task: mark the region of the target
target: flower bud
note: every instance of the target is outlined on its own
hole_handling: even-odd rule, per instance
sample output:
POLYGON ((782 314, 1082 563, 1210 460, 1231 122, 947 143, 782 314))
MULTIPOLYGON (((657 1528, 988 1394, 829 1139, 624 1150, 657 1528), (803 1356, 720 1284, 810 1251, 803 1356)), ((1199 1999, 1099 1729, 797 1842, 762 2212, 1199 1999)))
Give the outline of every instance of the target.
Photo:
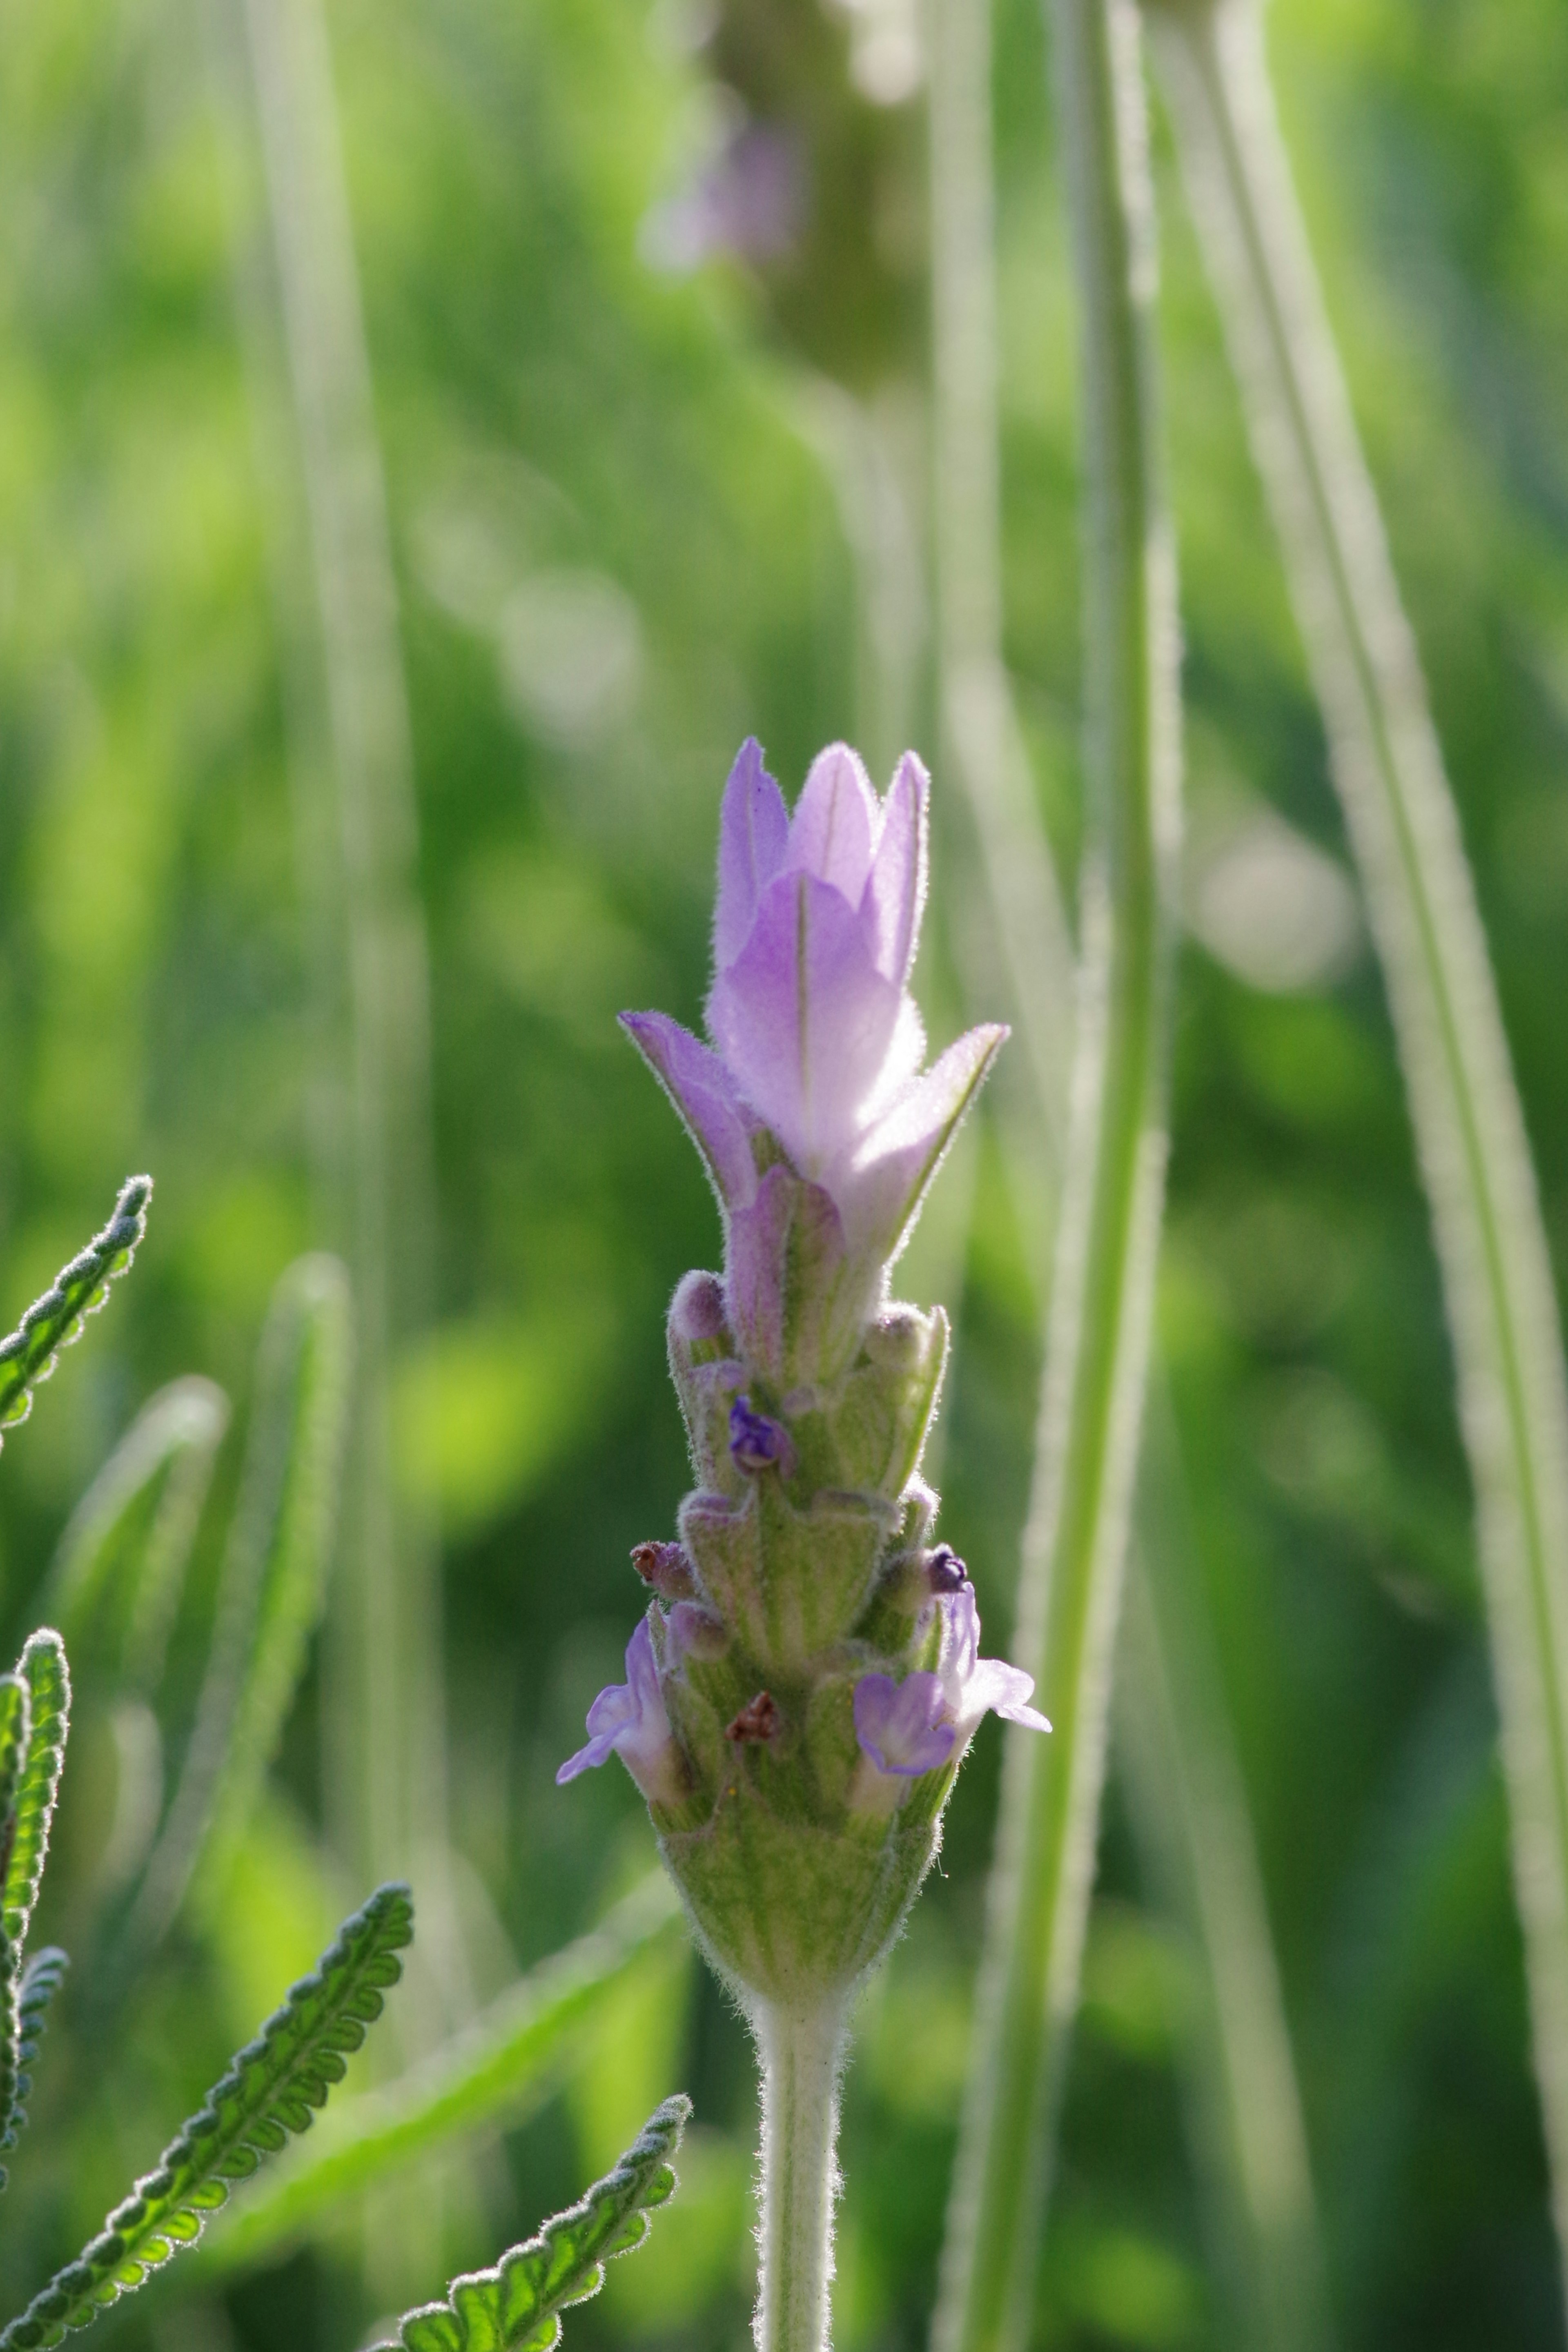
POLYGON ((691 1565, 680 1543, 648 1539, 632 1548, 631 1562, 643 1581, 667 1600, 676 1602, 692 1598, 697 1589, 691 1565))

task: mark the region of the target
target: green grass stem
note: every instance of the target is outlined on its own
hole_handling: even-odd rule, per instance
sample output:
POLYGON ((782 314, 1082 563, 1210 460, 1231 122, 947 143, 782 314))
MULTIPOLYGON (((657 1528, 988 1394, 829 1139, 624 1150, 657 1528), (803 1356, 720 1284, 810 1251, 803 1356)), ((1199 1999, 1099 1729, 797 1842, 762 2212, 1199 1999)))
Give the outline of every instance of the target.
POLYGON ((1384 975, 1435 1231, 1457 1370, 1460 1420, 1473 1481, 1532 2021, 1560 2249, 1568 2261, 1568 1403, 1555 1286, 1528 1143, 1476 898, 1420 667, 1302 222, 1269 86, 1260 12, 1247 0, 1184 0, 1149 9, 1189 195, 1243 396, 1255 456, 1274 512, 1293 602, 1328 732, 1330 754, 1384 975))
POLYGON ((1009 1748, 977 2029, 935 2334, 943 2352, 988 2352, 1026 2336, 1048 2139, 1074 2011, 1104 1769, 1110 1677, 1146 1364, 1165 1155, 1163 1105, 1170 870, 1180 816, 1173 562, 1157 485, 1149 320, 1154 269, 1137 20, 1126 0, 1055 0, 1056 74, 1066 135, 1082 331, 1089 764, 1104 848, 1085 892, 1082 987, 1042 1416, 1037 1502, 1027 1532, 1016 1657, 1033 1672, 1054 1736, 1009 1748))

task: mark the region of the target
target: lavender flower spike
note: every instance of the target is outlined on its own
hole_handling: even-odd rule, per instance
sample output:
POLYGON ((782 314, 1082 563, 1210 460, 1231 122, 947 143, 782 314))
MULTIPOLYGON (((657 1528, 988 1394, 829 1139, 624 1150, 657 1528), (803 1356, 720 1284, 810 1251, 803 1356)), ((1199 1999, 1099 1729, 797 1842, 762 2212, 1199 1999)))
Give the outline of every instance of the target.
POLYGON ((702 1155, 723 1216, 724 1272, 685 1275, 668 1310, 667 1344, 697 1481, 677 1517, 680 1541, 637 1548, 647 1612, 627 1649, 627 1679, 594 1701, 587 1745, 560 1769, 564 1781, 618 1751, 648 1797, 661 1851, 704 1948, 753 2023, 764 2073, 760 2352, 826 2352, 837 2071, 855 1991, 894 1938, 937 1849, 952 1774, 986 1709, 1043 1730, 1027 1675, 979 1653, 979 1621, 965 1564, 932 1534, 939 1499, 919 1473, 949 1350, 946 1314, 892 1300, 888 1277, 946 1145, 1005 1032, 976 1027, 923 1070, 925 1038, 910 985, 926 889, 928 779, 910 754, 879 800, 854 752, 834 745, 814 763, 792 817, 754 740, 743 746, 726 787, 721 825, 708 1043, 656 1012, 622 1016, 702 1155))
POLYGON ((680 1754, 673 1737, 661 1692, 648 1622, 646 1617, 640 1620, 626 1648, 626 1685, 606 1686, 593 1701, 586 1717, 589 1741, 561 1766, 555 1775, 558 1786, 571 1781, 585 1770, 604 1764, 616 1751, 649 1802, 678 1803, 684 1790, 680 1754))

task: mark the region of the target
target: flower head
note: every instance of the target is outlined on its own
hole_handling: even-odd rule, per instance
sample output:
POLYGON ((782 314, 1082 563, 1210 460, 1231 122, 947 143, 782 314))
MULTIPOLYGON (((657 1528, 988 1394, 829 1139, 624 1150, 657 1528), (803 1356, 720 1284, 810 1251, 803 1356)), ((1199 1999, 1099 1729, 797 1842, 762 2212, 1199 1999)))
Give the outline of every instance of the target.
POLYGON ((881 1673, 861 1676, 854 1694, 854 1718, 858 1742, 873 1775, 882 1779, 915 1779, 960 1756, 987 1710, 1026 1727, 1048 1732, 1049 1721, 1029 1704, 1034 1679, 1019 1668, 978 1654, 980 1627, 973 1586, 965 1581, 938 1599, 942 1625, 936 1670, 918 1669, 898 1682, 881 1673))
POLYGON ((613 1752, 618 1753, 648 1801, 668 1803, 678 1801, 680 1793, 680 1753, 673 1738, 661 1691, 649 1627, 646 1617, 640 1620, 626 1649, 626 1684, 605 1687, 594 1700, 587 1712, 588 1741, 557 1769, 556 1783, 564 1785, 586 1769, 603 1765, 613 1752))
POLYGON ((819 1190, 838 1229, 836 1248, 862 1278, 848 1286, 858 1300, 902 1244, 933 1171, 1006 1031, 992 1024, 971 1030, 923 1073, 924 1029, 909 987, 926 889, 929 779, 912 752, 903 756, 885 800, 879 800, 856 753, 839 743, 816 760, 792 818, 753 740, 739 754, 723 796, 714 927, 714 978, 707 1010, 715 1052, 660 1013, 624 1014, 625 1024, 674 1100, 706 1160, 731 1230, 757 1204, 766 1171, 782 1154, 796 1178, 819 1190))

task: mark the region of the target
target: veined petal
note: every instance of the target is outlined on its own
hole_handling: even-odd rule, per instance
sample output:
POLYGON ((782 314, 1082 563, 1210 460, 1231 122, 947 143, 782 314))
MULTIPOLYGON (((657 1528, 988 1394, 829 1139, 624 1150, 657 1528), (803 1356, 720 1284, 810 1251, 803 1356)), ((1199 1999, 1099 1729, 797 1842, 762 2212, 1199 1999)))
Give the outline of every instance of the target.
POLYGON ((858 755, 841 742, 826 749, 813 763, 791 821, 784 871, 804 871, 835 887, 853 908, 859 906, 870 868, 882 812, 858 755))
POLYGON ((923 765, 912 752, 906 752, 900 761, 884 805, 881 827, 863 900, 863 910, 873 926, 877 967, 898 986, 905 985, 914 959, 927 886, 929 779, 923 765))
POLYGON ((879 1774, 913 1780, 948 1762, 959 1737, 949 1716, 942 1685, 935 1674, 918 1669, 898 1683, 883 1674, 862 1675, 854 1691, 854 1721, 858 1746, 879 1774))
POLYGON ((1052 1727, 1046 1717, 1030 1704, 1034 1690, 1034 1678, 1023 1670, 997 1659, 981 1659, 966 1685, 964 1713, 960 1730, 967 1719, 975 1724, 987 1710, 1023 1727, 1049 1733, 1052 1727))
POLYGON ((738 754, 726 786, 721 809, 714 935, 715 965, 721 971, 741 952, 749 935, 761 893, 784 864, 789 833, 789 818, 779 786, 763 765, 762 749, 754 738, 748 738, 738 754))
POLYGON ((811 1176, 851 1150, 879 1084, 900 1018, 901 992, 878 971, 856 909, 836 887, 803 871, 787 871, 763 892, 750 938, 736 962, 718 974, 709 1003, 709 1022, 726 1066, 752 1113, 779 1137, 801 1174, 811 1176))
POLYGON ((988 1024, 966 1033, 942 1054, 930 1070, 911 1085, 850 1151, 844 1165, 829 1169, 824 1180, 838 1203, 853 1248, 875 1245, 888 1260, 896 1255, 945 1150, 1008 1032, 1005 1025, 988 1024))
POLYGON ((681 1791, 682 1769, 661 1692, 649 1625, 646 1616, 640 1619, 628 1643, 626 1654, 627 1683, 605 1687, 592 1703, 587 1715, 588 1743, 557 1769, 557 1784, 568 1782, 584 1770, 604 1764, 612 1752, 618 1753, 645 1795, 653 1802, 675 1802, 681 1791))
POLYGON ((725 1211, 747 1207, 755 1196, 757 1180, 751 1139, 756 1123, 741 1099, 723 1061, 696 1037, 665 1014, 655 1013, 622 1013, 620 1022, 672 1100, 705 1160, 725 1211))

